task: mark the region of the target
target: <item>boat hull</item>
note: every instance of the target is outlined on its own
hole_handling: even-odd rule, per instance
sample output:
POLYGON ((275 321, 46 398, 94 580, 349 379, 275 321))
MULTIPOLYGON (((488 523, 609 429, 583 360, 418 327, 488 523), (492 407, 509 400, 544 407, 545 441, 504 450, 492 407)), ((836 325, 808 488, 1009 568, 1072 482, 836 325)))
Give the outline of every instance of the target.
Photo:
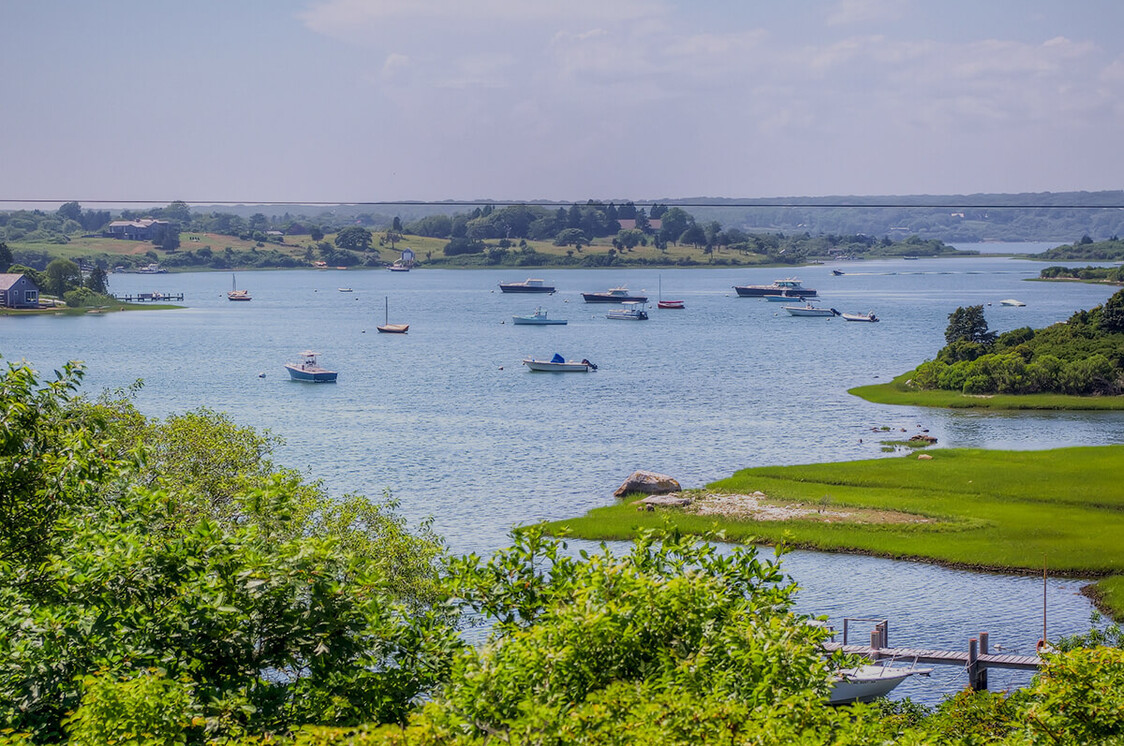
POLYGON ((522 361, 531 371, 542 372, 587 372, 591 369, 588 363, 566 361, 561 363, 529 358, 522 361))
POLYGON ((674 309, 681 310, 685 309, 684 301, 672 301, 657 301, 657 308, 662 309, 674 309))
POLYGON ((582 293, 583 298, 586 303, 614 303, 633 302, 646 303, 648 299, 647 296, 637 295, 615 295, 608 293, 582 293))
POLYGON ((513 324, 518 325, 566 325, 568 320, 560 319, 552 319, 531 317, 513 316, 513 324))
POLYGON ((375 327, 379 333, 384 333, 403 334, 408 332, 409 324, 395 324, 393 325, 387 324, 386 324, 375 327))
POLYGON ((611 311, 606 314, 606 318, 616 320, 631 320, 633 321, 648 320, 648 314, 644 311, 631 311, 611 311))
POLYGON ((845 321, 860 322, 866 322, 870 323, 880 321, 874 314, 853 314, 843 313, 842 316, 845 321))
POLYGON ((832 317, 838 314, 833 309, 819 308, 795 307, 787 306, 783 308, 792 316, 805 317, 832 317))
POLYGON ((319 383, 336 383, 338 372, 319 368, 313 369, 307 369, 299 365, 287 364, 284 366, 288 371, 292 381, 319 383))
MULTIPOLYGON (((775 286, 733 286, 739 297, 762 297, 781 294, 783 290, 775 286)), ((798 289, 788 289, 783 291, 790 297, 795 298, 799 298, 814 297, 818 295, 816 290, 808 288, 802 288, 798 289)))
POLYGON ((842 670, 833 680, 828 702, 833 705, 857 702, 869 702, 886 695, 907 678, 916 673, 924 673, 924 670, 896 670, 879 666, 864 665, 857 668, 842 670))
POLYGON ((519 283, 500 283, 499 286, 502 293, 545 293, 549 294, 555 292, 555 287, 543 285, 541 286, 530 286, 519 283))

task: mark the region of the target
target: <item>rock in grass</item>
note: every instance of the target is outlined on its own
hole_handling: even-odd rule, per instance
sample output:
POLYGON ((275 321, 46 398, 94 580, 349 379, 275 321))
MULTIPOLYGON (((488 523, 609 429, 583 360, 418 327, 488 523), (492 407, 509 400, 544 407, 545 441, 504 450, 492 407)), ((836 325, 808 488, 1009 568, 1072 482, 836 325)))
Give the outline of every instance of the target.
POLYGON ((681 487, 677 480, 667 475, 646 471, 636 471, 615 491, 614 496, 619 497, 635 493, 640 493, 652 495, 657 494, 664 494, 681 491, 681 487))
POLYGON ((917 456, 918 460, 932 460, 932 455, 928 454, 921 454, 917 456))

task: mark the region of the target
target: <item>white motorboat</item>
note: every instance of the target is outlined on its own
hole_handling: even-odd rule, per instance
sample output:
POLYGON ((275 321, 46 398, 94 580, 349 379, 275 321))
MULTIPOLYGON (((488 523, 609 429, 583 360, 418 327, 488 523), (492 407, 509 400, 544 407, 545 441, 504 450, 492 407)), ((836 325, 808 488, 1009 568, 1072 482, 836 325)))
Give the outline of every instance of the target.
POLYGON ((833 308, 828 308, 816 307, 809 303, 804 306, 784 306, 784 308, 791 316, 812 317, 832 317, 841 314, 833 308))
POLYGON ((539 360, 532 358, 527 358, 522 361, 531 371, 548 372, 587 372, 598 369, 596 365, 585 359, 578 361, 569 361, 556 353, 551 360, 539 360))
POLYGON ((829 704, 844 704, 856 702, 869 702, 886 695, 906 679, 913 675, 928 675, 933 669, 925 668, 894 666, 885 666, 877 664, 865 664, 853 668, 839 669, 831 678, 831 689, 829 697, 829 704))
POLYGON ((1005 299, 1000 301, 1000 304, 1004 306, 1023 307, 1027 305, 1022 302, 1015 299, 1005 299))
POLYGON ((844 320, 858 322, 877 322, 881 320, 871 311, 866 314, 842 313, 841 315, 844 320))
POLYGON ((517 315, 512 317, 514 325, 566 325, 568 320, 562 319, 549 319, 545 308, 539 307, 531 314, 527 315, 517 315))
POLYGON ((624 302, 621 308, 613 309, 606 314, 606 318, 610 319, 625 320, 647 320, 649 317, 642 303, 636 302, 624 302))
POLYGON ((529 278, 522 282, 498 283, 502 293, 549 293, 551 294, 555 292, 555 286, 546 284, 543 279, 529 278))

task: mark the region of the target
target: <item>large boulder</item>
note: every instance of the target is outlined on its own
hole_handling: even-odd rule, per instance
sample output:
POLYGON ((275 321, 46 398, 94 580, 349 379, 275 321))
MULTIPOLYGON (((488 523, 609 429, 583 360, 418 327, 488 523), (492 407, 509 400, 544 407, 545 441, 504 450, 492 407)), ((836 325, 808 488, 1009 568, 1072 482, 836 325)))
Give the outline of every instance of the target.
POLYGON ((622 497, 628 494, 638 493, 649 494, 664 494, 681 491, 681 487, 677 480, 667 475, 646 471, 636 471, 613 493, 617 497, 622 497))

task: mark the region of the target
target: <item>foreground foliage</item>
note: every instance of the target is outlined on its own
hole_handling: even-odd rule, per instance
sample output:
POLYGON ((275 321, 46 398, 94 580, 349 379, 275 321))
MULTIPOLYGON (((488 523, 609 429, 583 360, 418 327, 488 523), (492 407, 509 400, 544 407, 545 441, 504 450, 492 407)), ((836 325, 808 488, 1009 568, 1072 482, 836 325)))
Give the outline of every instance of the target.
POLYGON ((513 546, 490 557, 445 558, 442 577, 434 572, 442 546, 425 528, 410 533, 389 504, 348 496, 336 500, 268 460, 273 440, 204 409, 152 423, 120 396, 91 403, 75 396, 82 369, 71 365, 45 386, 24 366, 10 366, 0 379, 5 431, 0 456, 3 556, 0 566, 0 743, 143 744, 620 744, 1115 743, 1124 737, 1124 650, 1074 646, 1120 640, 1115 627, 1066 644, 1024 694, 962 693, 932 711, 908 702, 834 709, 825 704, 831 668, 845 661, 820 654, 825 631, 792 611, 796 589, 775 560, 762 560, 752 548, 721 549, 677 531, 642 532, 628 552, 573 552, 535 528, 516 533, 513 546), (467 647, 455 625, 458 614, 489 631, 482 644, 467 647))

